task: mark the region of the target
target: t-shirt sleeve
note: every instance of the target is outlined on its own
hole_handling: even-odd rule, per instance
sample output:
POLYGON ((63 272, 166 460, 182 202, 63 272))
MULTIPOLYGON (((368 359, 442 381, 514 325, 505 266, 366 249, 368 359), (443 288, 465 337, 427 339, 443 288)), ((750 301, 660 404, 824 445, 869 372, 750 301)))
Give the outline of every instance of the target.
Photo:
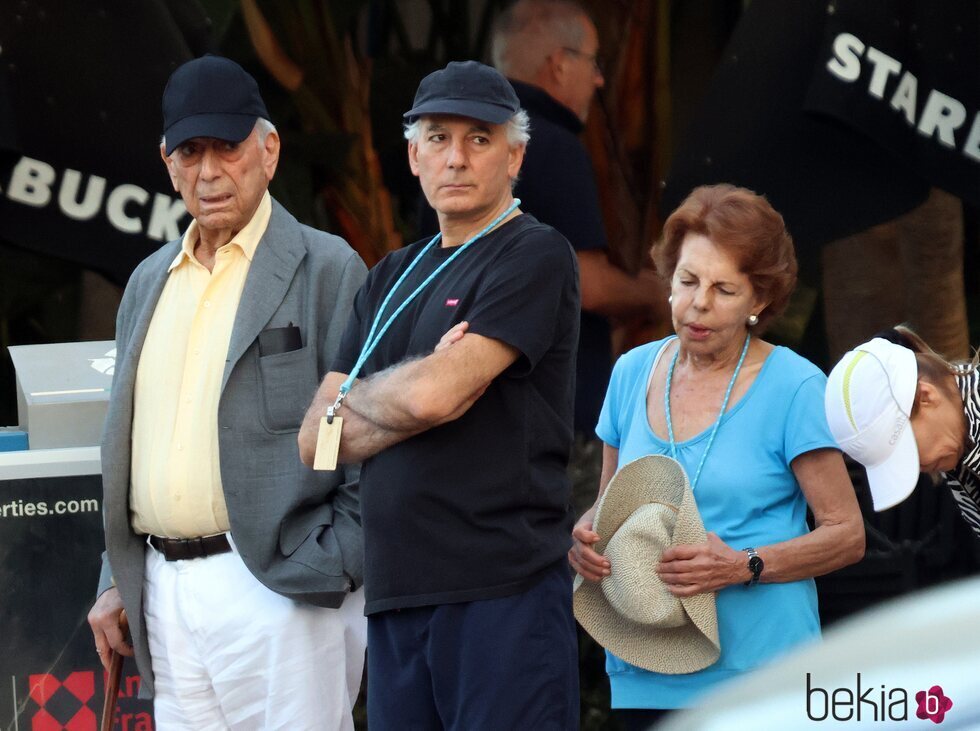
POLYGON ((784 453, 788 463, 800 455, 813 450, 825 448, 839 448, 830 431, 825 412, 824 401, 826 377, 818 372, 805 378, 796 391, 789 405, 784 436, 784 453))
POLYGON ((611 447, 619 448, 621 441, 621 416, 624 406, 623 401, 625 360, 625 356, 617 360, 612 372, 605 396, 596 428, 596 434, 602 441, 611 447))
POLYGON ((574 255, 567 241, 554 230, 541 227, 519 234, 515 242, 496 258, 479 286, 474 303, 466 315, 469 332, 505 342, 520 351, 522 357, 512 372, 518 376, 532 370, 561 334, 577 324, 579 316, 578 275, 574 255))
POLYGON ((353 368, 360 353, 363 344, 364 330, 364 319, 367 315, 369 290, 376 277, 369 273, 368 278, 356 294, 338 351, 333 361, 331 371, 349 374, 353 368))

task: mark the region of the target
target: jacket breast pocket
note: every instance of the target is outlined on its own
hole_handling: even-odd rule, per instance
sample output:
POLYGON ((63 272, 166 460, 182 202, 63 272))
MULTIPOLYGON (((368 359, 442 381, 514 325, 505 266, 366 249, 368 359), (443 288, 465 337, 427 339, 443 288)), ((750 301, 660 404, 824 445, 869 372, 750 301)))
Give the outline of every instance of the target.
POLYGON ((309 345, 296 350, 258 357, 258 371, 261 395, 259 407, 260 417, 266 429, 272 433, 297 432, 317 387, 317 374, 313 350, 309 345))

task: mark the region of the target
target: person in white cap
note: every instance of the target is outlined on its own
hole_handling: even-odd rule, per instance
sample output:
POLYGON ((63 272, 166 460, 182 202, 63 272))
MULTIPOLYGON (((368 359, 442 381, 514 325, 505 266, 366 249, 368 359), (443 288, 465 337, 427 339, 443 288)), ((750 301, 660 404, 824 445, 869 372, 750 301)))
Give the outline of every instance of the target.
POLYGON ((980 379, 976 358, 966 365, 947 362, 910 329, 899 326, 890 333, 890 340, 878 336, 847 353, 829 375, 825 399, 829 428, 844 451, 865 467, 875 511, 889 509, 906 499, 915 488, 920 473, 943 473, 963 516, 975 533, 980 536, 980 379))

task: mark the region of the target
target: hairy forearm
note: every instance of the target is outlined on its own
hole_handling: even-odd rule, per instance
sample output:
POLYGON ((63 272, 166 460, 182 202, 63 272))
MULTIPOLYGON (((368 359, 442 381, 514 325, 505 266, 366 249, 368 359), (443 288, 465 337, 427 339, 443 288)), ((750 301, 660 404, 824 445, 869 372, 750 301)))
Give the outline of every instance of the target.
POLYGON ((420 358, 407 361, 358 383, 351 390, 344 402, 344 412, 354 419, 355 429, 348 434, 345 422, 340 459, 344 462, 362 460, 386 448, 422 432, 460 417, 484 391, 484 386, 453 399, 443 398, 420 385, 431 379, 427 359, 420 358))
POLYGON ((406 382, 414 376, 418 377, 418 367, 422 359, 416 358, 401 363, 355 383, 345 399, 340 413, 345 419, 341 442, 340 462, 362 461, 433 426, 419 418, 405 401, 409 390, 406 382))
POLYGON ((434 425, 421 419, 419 410, 414 408, 412 402, 413 386, 424 374, 423 358, 412 358, 355 383, 344 402, 344 407, 384 430, 395 432, 418 432, 434 425))
POLYGON ((419 433, 424 429, 410 430, 393 430, 372 421, 359 413, 345 402, 339 413, 344 420, 338 459, 340 463, 347 464, 361 462, 419 433))
MULTIPOLYGON (((354 384, 336 415, 344 417, 339 456, 342 463, 362 461, 384 449, 429 429, 459 418, 478 400, 493 379, 517 358, 517 350, 498 342, 472 334, 453 339, 452 347, 439 347, 428 356, 407 360, 354 384)), ((299 438, 302 460, 309 465, 313 463, 319 421, 334 402, 346 375, 341 373, 330 373, 324 380, 306 416, 299 438)))
POLYGON ((415 434, 459 418, 484 392, 492 380, 516 358, 516 350, 474 335, 467 335, 451 348, 439 349, 429 355, 406 360, 357 383, 348 394, 345 406, 387 431, 415 434))
MULTIPOLYGON (((432 380, 426 357, 406 361, 355 383, 344 400, 336 415, 344 418, 338 460, 346 464, 363 461, 385 449, 442 423, 457 418, 482 394, 482 389, 453 400, 443 398, 420 385, 432 380)), ((306 464, 313 464, 320 420, 335 400, 345 378, 344 374, 328 374, 306 415, 300 436, 301 457, 306 464)))
MULTIPOLYGON (((346 464, 357 463, 376 454, 384 449, 408 438, 419 431, 397 430, 376 422, 355 406, 355 402, 370 399, 350 398, 356 388, 363 396, 369 389, 357 388, 362 383, 358 380, 336 415, 343 418, 340 449, 338 457, 339 462, 346 464)), ((346 379, 346 374, 332 372, 326 376, 305 416, 299 435, 300 457, 305 464, 312 465, 315 458, 320 421, 336 400, 340 386, 346 379)))

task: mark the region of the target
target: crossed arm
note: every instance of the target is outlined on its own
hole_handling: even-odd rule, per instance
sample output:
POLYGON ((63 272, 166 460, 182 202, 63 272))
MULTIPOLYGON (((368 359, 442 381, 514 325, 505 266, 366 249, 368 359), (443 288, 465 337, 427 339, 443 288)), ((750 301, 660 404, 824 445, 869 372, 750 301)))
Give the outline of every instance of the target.
MULTIPOLYGON (((362 461, 393 445, 436 426, 458 419, 479 399, 491 382, 516 360, 520 353, 517 349, 499 340, 467 332, 468 323, 462 322, 445 334, 432 354, 409 360, 354 383, 337 415, 344 418, 339 457, 341 464, 362 461)), ((313 463, 320 419, 334 402, 340 386, 348 376, 344 373, 330 372, 324 379, 306 415, 298 437, 301 458, 307 466, 313 463)))
MULTIPOLYGON (((788 582, 821 575, 858 561, 864 555, 865 539, 863 521, 854 492, 840 453, 829 448, 804 453, 790 463, 814 516, 816 528, 808 534, 782 542, 756 548, 765 565, 761 582, 788 582)), ((751 577, 746 554, 727 545, 715 533, 709 533, 706 543, 673 546, 664 552, 658 566, 660 578, 675 596, 689 596, 748 581, 751 577)), ((600 539, 593 529, 594 507, 584 514, 573 529, 573 546, 569 553, 569 560, 575 570, 588 580, 598 581, 614 570, 609 561, 590 547, 600 539)), ((615 470, 619 450, 604 444, 603 465, 599 496, 604 491, 615 470)))

